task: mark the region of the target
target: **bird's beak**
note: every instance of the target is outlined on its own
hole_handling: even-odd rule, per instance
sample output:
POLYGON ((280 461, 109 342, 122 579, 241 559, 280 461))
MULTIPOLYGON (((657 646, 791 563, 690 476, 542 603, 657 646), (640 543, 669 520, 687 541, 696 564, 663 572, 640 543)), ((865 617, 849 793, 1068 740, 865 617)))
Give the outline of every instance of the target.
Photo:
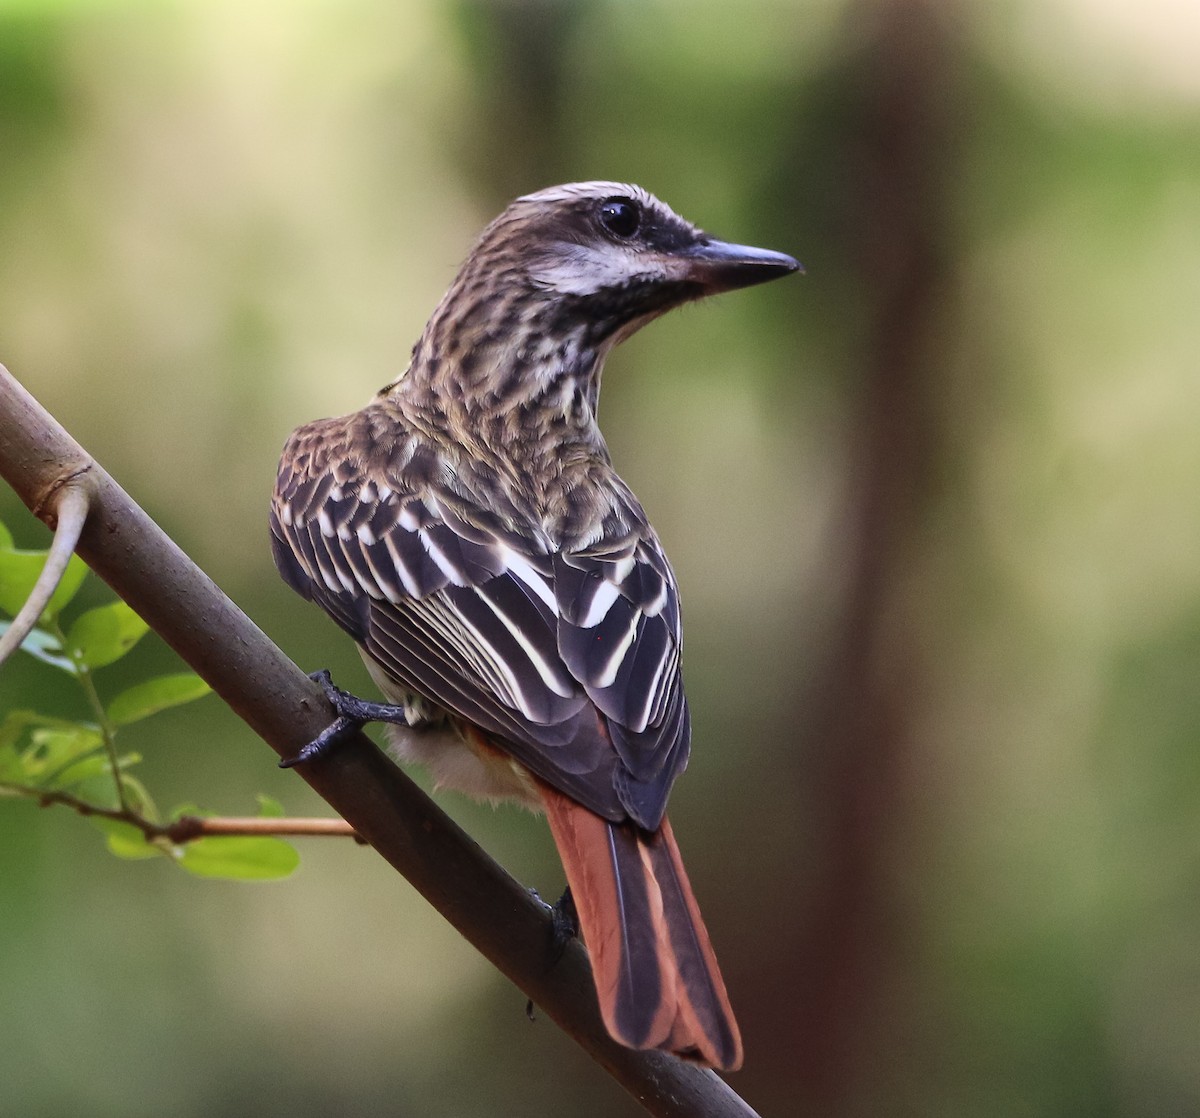
POLYGON ((702 285, 706 295, 754 285, 804 270, 801 264, 791 256, 778 252, 706 238, 679 252, 678 259, 684 278, 702 285))

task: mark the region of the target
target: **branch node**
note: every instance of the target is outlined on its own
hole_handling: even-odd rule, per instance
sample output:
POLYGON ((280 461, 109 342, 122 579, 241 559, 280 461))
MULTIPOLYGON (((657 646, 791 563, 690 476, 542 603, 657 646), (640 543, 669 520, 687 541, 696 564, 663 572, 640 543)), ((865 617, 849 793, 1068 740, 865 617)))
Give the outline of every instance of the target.
POLYGON ((78 542, 90 510, 91 487, 85 479, 89 466, 58 483, 38 504, 37 511, 40 518, 54 521, 54 536, 44 567, 28 598, 0 641, 0 665, 18 648, 33 629, 56 591, 78 542), (54 508, 46 508, 52 501, 54 508))
POLYGON ((82 492, 90 502, 93 487, 90 475, 95 463, 89 458, 76 467, 53 478, 31 505, 31 510, 36 517, 42 520, 53 530, 57 530, 57 521, 61 519, 62 513, 61 505, 69 492, 76 491, 82 492))

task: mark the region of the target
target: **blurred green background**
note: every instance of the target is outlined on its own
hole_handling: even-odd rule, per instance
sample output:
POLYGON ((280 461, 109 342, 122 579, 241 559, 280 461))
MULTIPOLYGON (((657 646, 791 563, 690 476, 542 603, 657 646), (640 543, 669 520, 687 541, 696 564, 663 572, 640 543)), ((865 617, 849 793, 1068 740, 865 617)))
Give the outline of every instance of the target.
MULTIPOLYGON (((412 0, 0 0, 0 359, 298 663, 370 691, 349 642, 275 578, 264 512, 280 445, 300 421, 355 409, 396 373, 475 233, 512 195, 563 180, 635 180, 717 235, 795 253, 808 275, 677 312, 619 350, 608 364, 602 417, 617 462, 658 525, 683 586, 696 748, 671 811, 745 1033, 746 1067, 732 1082, 763 1115, 1183 1115, 1200 1113, 1200 550, 1200 8, 1171 0, 1006 0, 990 5, 863 0, 705 2, 412 0)), ((198 882, 162 862, 118 863, 86 822, 64 811, 0 801, 0 1115, 632 1115, 641 1111, 490 968, 368 849, 311 840, 294 879, 266 886, 198 882)), ((125 732, 157 797, 246 814, 261 790, 303 815, 324 808, 214 697, 125 732)), ((542 823, 447 796, 442 803, 522 880, 556 896, 562 875, 542 823)), ((23 658, 0 675, 0 704, 83 713, 55 672, 23 658)), ((100 685, 177 665, 161 643, 147 640, 100 685)), ((24 546, 44 546, 47 535, 5 488, 0 513, 24 546)))

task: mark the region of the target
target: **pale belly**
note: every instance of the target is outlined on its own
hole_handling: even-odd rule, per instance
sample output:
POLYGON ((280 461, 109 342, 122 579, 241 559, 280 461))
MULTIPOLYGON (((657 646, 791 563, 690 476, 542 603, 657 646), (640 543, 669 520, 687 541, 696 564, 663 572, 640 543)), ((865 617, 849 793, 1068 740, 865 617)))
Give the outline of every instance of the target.
POLYGON ((542 811, 542 802, 532 775, 506 753, 490 744, 480 732, 469 726, 462 727, 436 708, 428 708, 422 699, 414 702, 360 649, 368 671, 388 702, 409 708, 411 725, 387 724, 386 731, 390 754, 400 763, 420 763, 430 772, 436 787, 455 790, 485 802, 515 801, 535 811, 542 811))

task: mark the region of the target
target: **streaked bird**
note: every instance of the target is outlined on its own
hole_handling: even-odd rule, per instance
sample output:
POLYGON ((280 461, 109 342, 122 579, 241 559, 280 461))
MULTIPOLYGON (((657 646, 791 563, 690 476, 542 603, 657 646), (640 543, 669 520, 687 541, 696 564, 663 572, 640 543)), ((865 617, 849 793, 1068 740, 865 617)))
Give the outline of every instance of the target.
POLYGON ((800 268, 789 255, 714 240, 636 185, 592 182, 553 187, 518 199, 483 232, 419 338, 406 371, 355 414, 300 426, 284 447, 270 517, 275 564, 295 591, 320 605, 354 638, 389 705, 367 703, 326 685, 340 717, 299 758, 313 756, 353 724, 386 719, 395 755, 427 764, 438 783, 486 799, 513 799, 545 812, 561 856, 592 966, 603 1018, 614 1039, 634 1049, 657 1048, 727 1071, 740 1066, 743 1047, 724 984, 665 813, 668 796, 690 753, 690 720, 679 669, 682 637, 676 579, 641 504, 615 471, 596 420, 602 365, 612 347, 664 312, 687 301, 780 277, 800 268))

